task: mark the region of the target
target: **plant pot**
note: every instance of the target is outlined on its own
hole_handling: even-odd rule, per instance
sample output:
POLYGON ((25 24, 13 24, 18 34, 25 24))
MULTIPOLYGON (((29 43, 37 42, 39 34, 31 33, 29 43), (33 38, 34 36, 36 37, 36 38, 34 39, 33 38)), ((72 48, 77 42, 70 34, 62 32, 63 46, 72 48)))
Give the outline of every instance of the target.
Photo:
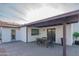
POLYGON ((75 44, 78 45, 79 45, 79 41, 75 41, 75 44))

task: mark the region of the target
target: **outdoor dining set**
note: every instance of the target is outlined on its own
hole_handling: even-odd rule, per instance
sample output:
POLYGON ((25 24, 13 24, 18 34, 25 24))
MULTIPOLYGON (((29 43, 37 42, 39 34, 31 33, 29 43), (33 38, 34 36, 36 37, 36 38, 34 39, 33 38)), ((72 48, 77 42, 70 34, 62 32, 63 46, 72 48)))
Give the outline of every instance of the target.
MULTIPOLYGON (((55 43, 56 45, 55 41, 52 40, 54 39, 48 39, 45 37, 41 37, 43 38, 37 38, 36 41, 37 44, 40 45, 44 46, 48 48, 49 47, 54 47, 55 43)), ((63 38, 61 38, 61 44, 63 47, 63 38)))
POLYGON ((36 43, 39 45, 46 46, 48 49, 49 45, 50 47, 54 47, 55 42, 52 40, 51 39, 49 40, 45 37, 41 38, 37 38, 36 43))

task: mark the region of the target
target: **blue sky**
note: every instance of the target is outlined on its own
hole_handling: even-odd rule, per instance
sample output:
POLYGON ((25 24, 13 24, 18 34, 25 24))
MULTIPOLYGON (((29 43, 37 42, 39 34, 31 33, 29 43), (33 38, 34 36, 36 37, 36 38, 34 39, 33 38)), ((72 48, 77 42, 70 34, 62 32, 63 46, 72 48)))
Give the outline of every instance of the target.
POLYGON ((11 22, 14 22, 22 24, 31 22, 39 20, 53 16, 67 12, 74 10, 78 10, 79 8, 79 4, 75 3, 76 4, 69 4, 67 3, 68 4, 62 3, 64 4, 60 3, 46 3, 48 4, 44 3, 34 3, 36 4, 32 3, 25 3, 19 4, 21 3, 14 4, 16 3, 12 4, 14 3, 0 3, 0 20, 11 22))

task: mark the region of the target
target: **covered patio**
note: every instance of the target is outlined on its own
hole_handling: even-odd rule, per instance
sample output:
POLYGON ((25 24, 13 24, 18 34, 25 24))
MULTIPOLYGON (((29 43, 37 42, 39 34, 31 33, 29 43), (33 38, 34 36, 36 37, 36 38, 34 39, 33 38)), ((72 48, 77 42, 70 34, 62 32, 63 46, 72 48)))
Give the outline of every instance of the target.
POLYGON ((77 23, 79 20, 79 10, 78 10, 76 11, 75 11, 67 13, 60 15, 52 17, 47 18, 42 20, 31 23, 30 23, 26 26, 31 27, 35 27, 40 28, 44 27, 57 26, 62 25, 63 27, 63 51, 62 49, 63 53, 62 55, 65 56, 67 55, 66 50, 66 39, 67 41, 66 34, 67 29, 66 31, 67 28, 67 24, 77 23))
MULTIPOLYGON (((55 47, 54 48, 48 47, 50 48, 45 48, 47 47, 37 45, 35 42, 25 43, 21 41, 16 41, 18 42, 12 42, 1 44, 0 45, 0 56, 62 56, 62 53, 63 47, 59 45, 55 45, 55 47)), ((79 46, 74 45, 72 46, 67 46, 66 50, 67 49, 66 53, 67 51, 67 56, 79 56, 79 46)))

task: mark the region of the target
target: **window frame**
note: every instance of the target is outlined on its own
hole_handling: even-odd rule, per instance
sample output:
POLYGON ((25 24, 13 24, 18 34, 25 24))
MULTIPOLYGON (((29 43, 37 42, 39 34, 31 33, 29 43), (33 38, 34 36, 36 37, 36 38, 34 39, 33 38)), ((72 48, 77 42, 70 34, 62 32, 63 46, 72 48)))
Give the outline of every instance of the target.
POLYGON ((31 33, 32 37, 34 35, 39 35, 39 29, 31 29, 31 33), (34 33, 34 31, 35 31, 35 32, 34 33))

